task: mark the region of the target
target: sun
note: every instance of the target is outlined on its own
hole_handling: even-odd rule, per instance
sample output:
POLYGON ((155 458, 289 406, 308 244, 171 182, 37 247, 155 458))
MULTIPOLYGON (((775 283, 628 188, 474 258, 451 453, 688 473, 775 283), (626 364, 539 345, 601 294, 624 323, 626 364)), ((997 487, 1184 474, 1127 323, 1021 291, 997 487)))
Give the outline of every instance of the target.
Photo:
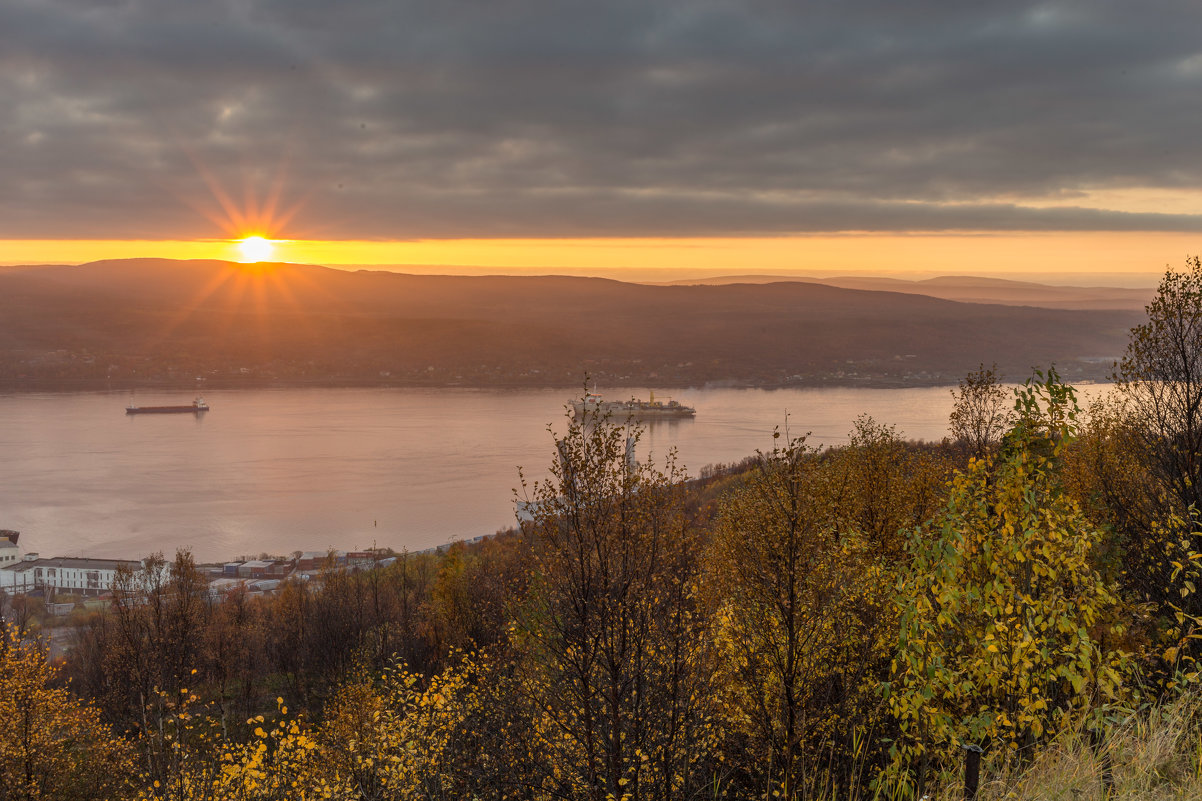
POLYGON ((272 255, 274 247, 274 242, 257 235, 244 238, 238 241, 238 247, 245 262, 260 262, 268 260, 272 255))

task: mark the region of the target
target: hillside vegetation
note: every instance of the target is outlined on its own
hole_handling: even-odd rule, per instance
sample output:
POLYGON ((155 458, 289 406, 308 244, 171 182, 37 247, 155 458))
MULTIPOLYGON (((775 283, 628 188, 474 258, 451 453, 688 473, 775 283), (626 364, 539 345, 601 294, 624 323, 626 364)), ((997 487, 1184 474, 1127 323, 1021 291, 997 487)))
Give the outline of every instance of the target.
POLYGON ((949 439, 939 444, 906 443, 889 425, 861 417, 846 447, 818 451, 785 425, 773 450, 691 480, 673 460, 639 463, 628 456, 629 427, 610 419, 567 420, 567 434, 549 443, 550 479, 523 487, 532 518, 519 529, 439 554, 403 555, 385 569, 325 572, 319 584, 286 583, 274 597, 211 599, 188 553, 120 575, 111 608, 84 621, 64 665, 50 667, 38 645, 27 598, 12 604, 19 617, 0 642, 0 787, 5 799, 606 799, 903 799, 963 797, 966 746, 983 750, 981 798, 1193 798, 1199 791, 1202 532, 1197 513, 1202 475, 1202 261, 1167 276, 1128 344, 1116 397, 1084 411, 1056 370, 1037 371, 1011 398, 984 365, 961 379, 949 439))

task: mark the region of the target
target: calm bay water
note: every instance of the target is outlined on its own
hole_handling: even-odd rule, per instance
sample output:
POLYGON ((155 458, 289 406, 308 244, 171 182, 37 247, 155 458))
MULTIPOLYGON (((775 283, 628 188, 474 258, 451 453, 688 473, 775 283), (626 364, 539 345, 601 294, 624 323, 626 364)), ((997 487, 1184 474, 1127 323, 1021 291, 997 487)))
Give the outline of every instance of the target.
MULTIPOLYGON (((212 411, 204 415, 124 415, 129 393, 0 394, 0 528, 20 530, 23 549, 47 555, 134 557, 188 546, 200 560, 220 560, 247 554, 389 546, 414 550, 488 533, 513 524, 513 488, 518 486, 518 465, 532 478, 542 478, 555 452, 548 426, 562 433, 569 391, 288 389, 206 393, 212 411)), ((913 439, 942 439, 952 402, 948 388, 890 389, 833 388, 797 390, 688 389, 674 396, 698 409, 697 419, 653 423, 640 445, 639 458, 660 457, 673 446, 692 475, 708 464, 733 462, 772 445, 772 429, 787 422, 793 435, 811 432, 811 444, 844 444, 856 416, 866 413, 913 439)), ((191 395, 139 392, 138 404, 189 403, 191 395)), ((646 397, 646 390, 607 390, 608 398, 646 397)), ((1106 388, 1083 387, 1086 399, 1106 388)))

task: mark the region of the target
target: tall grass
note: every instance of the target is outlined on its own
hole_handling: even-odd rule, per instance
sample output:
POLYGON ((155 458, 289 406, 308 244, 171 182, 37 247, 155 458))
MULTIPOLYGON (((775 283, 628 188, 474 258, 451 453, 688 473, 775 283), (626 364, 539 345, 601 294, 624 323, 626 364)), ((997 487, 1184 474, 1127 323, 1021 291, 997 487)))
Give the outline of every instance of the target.
MULTIPOLYGON (((1202 801, 1202 689, 1194 689, 1172 703, 1139 713, 1113 728, 1096 746, 1084 728, 1071 729, 1043 748, 1032 761, 1023 765, 1000 765, 994 760, 983 765, 979 801, 1155 801, 1162 799, 1202 801)), ((965 798, 962 785, 952 783, 933 795, 933 801, 951 801, 965 798)))

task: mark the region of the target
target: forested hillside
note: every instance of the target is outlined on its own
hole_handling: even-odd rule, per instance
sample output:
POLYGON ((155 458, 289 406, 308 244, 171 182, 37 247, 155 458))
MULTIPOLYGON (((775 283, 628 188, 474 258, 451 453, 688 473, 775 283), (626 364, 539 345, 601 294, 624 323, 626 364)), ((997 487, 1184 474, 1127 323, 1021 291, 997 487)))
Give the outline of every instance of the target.
POLYGON ((1066 377, 1105 378, 1138 314, 1129 310, 1069 310, 954 302, 920 295, 851 289, 796 282, 715 286, 647 286, 595 278, 414 276, 383 272, 348 272, 303 265, 247 265, 210 261, 131 260, 0 272, 0 381, 8 388, 192 385, 199 376, 214 387, 273 383, 503 386, 508 385, 579 386, 586 372, 602 385, 697 386, 712 382, 765 386, 832 384, 906 385, 951 383, 981 362, 995 363, 1009 375, 1024 375, 1033 365, 1056 363, 1066 377))

